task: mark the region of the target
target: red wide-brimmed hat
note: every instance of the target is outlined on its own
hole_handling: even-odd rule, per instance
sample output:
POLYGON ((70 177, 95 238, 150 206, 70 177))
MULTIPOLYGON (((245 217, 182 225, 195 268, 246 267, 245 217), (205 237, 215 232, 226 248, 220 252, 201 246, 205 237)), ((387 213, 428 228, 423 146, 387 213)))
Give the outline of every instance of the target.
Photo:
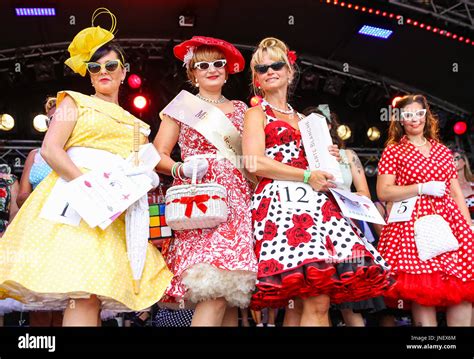
POLYGON ((179 44, 174 47, 174 55, 179 59, 187 64, 191 58, 193 51, 198 47, 202 45, 215 46, 224 53, 227 61, 227 70, 229 74, 232 74, 240 72, 245 68, 245 61, 241 53, 235 46, 223 40, 209 37, 199 36, 195 36, 179 44))

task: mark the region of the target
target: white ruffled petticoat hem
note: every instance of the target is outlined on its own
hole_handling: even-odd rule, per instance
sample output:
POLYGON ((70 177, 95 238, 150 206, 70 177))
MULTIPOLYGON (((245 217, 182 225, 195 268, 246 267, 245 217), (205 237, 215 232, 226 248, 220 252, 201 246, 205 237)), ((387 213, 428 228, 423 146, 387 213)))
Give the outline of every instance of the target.
POLYGON ((182 283, 187 289, 184 299, 196 303, 204 301, 223 297, 231 306, 245 308, 249 306, 251 295, 255 287, 256 279, 256 272, 241 270, 229 270, 219 269, 207 263, 198 263, 187 269, 182 276, 182 283))

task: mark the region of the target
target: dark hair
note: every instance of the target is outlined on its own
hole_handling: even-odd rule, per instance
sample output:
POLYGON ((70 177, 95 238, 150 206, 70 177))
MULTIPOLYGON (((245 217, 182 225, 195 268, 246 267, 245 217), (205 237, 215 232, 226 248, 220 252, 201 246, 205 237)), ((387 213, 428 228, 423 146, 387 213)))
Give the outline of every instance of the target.
POLYGON ((94 62, 95 62, 112 51, 114 51, 122 62, 125 67, 125 62, 123 49, 116 43, 110 42, 105 44, 98 49, 94 53, 89 61, 94 62))
POLYGON ((331 111, 330 114, 330 119, 327 118, 326 117, 321 110, 314 106, 313 106, 306 108, 302 113, 306 116, 310 115, 311 113, 315 113, 321 115, 326 118, 326 121, 328 125, 331 125, 330 129, 329 129, 333 144, 335 144, 340 148, 345 148, 345 145, 343 140, 338 136, 337 131, 338 126, 339 127, 340 123, 338 117, 335 113, 331 111))
POLYGON ((398 143, 405 133, 404 129, 400 122, 400 112, 404 107, 414 103, 417 103, 421 105, 423 109, 426 109, 426 116, 425 114, 426 121, 424 126, 423 135, 428 139, 432 139, 439 142, 439 129, 438 120, 431 111, 427 100, 425 96, 418 94, 410 94, 403 97, 396 102, 389 127, 388 138, 386 146, 398 143))

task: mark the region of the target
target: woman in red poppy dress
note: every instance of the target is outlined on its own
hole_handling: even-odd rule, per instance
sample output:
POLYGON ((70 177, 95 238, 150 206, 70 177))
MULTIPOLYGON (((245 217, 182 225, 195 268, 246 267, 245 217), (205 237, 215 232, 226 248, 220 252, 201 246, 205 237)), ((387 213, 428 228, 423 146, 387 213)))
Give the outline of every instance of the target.
POLYGON ((447 326, 469 326, 471 322, 471 304, 474 299, 474 275, 473 260, 474 240, 471 228, 472 223, 458 180, 452 154, 448 148, 439 142, 437 120, 433 117, 425 97, 421 95, 407 95, 398 101, 395 108, 401 115, 400 120, 392 120, 390 124, 388 144, 379 163, 379 175, 377 181, 377 193, 380 200, 387 201, 399 201, 420 195, 409 221, 389 223, 383 228, 378 246, 378 250, 391 266, 396 280, 395 285, 385 294, 398 308, 411 306, 414 324, 418 326, 436 326, 436 307, 446 307, 447 326), (443 253, 431 259, 423 261, 419 258, 414 236, 414 224, 418 206, 420 206, 419 217, 434 214, 433 209, 447 221, 460 246, 458 250, 443 253))
MULTIPOLYGON (((298 318, 283 324, 307 326, 329 325, 328 312, 330 301, 337 303, 367 299, 382 294, 390 285, 388 267, 382 258, 349 219, 343 217, 334 199, 327 191, 332 185, 328 182, 333 176, 322 171, 309 171, 300 133, 297 129, 299 115, 287 104, 287 90, 295 72, 293 62, 288 57, 288 47, 275 37, 262 40, 253 56, 251 64, 254 80, 264 97, 262 104, 247 111, 244 127, 243 144, 244 154, 249 158, 248 169, 261 178, 252 199, 252 212, 254 228, 255 250, 258 259, 257 288, 252 298, 251 306, 255 308, 292 306, 293 298, 302 303, 302 310, 298 318), (280 191, 278 180, 303 182, 305 177, 314 190, 316 209, 296 209, 288 212, 282 208, 281 196, 286 196, 285 191, 280 191), (256 158, 256 164, 250 164, 252 158, 256 158)), ((332 154, 337 151, 329 149, 332 154)))

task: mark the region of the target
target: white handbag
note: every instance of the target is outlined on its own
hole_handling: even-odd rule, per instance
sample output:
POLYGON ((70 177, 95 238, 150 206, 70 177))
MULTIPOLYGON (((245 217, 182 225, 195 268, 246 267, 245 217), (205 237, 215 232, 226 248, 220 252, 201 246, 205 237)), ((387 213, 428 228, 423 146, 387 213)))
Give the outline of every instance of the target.
POLYGON ((453 234, 449 225, 444 219, 443 217, 437 214, 432 202, 430 198, 429 200, 435 214, 431 215, 427 215, 420 218, 418 217, 421 204, 421 197, 420 195, 414 226, 415 240, 419 258, 423 261, 431 259, 443 253, 459 249, 459 243, 453 234))
POLYGON ((227 191, 225 187, 216 183, 196 183, 196 175, 197 169, 193 168, 191 184, 180 185, 174 186, 168 189, 165 197, 166 205, 165 217, 168 225, 174 230, 185 230, 203 228, 213 228, 226 221, 228 216, 227 197, 227 191))

